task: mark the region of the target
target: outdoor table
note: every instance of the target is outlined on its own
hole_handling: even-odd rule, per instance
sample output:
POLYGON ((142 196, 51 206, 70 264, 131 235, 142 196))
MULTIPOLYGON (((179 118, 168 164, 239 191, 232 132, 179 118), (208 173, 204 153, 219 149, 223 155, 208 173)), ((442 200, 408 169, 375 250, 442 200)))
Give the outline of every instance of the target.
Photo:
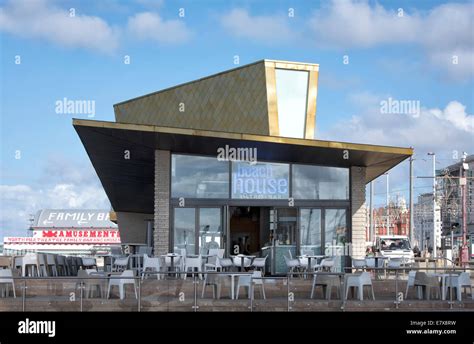
POLYGON ((132 254, 128 257, 130 257, 129 261, 129 265, 130 269, 135 270, 136 270, 138 275, 141 272, 142 264, 142 262, 143 254, 132 254))
MULTIPOLYGON (((203 272, 205 269, 204 269, 206 262, 207 264, 207 260, 209 257, 213 257, 217 255, 210 255, 206 254, 204 255, 200 255, 202 259, 202 268, 203 272)), ((194 258, 196 258, 200 256, 198 255, 187 255, 187 257, 194 258)))
MULTIPOLYGON (((166 265, 166 259, 167 257, 170 258, 171 262, 170 263, 170 270, 173 271, 174 271, 174 258, 177 257, 182 257, 179 255, 174 253, 170 253, 168 254, 160 256, 164 258, 165 258, 165 267, 166 265)), ((174 275, 175 277, 177 276, 176 271, 174 275)))
POLYGON ((209 257, 213 257, 217 255, 211 255, 207 254, 205 255, 201 255, 201 257, 205 259, 207 262, 207 260, 209 257))
POLYGON ((308 272, 311 268, 311 259, 321 259, 327 256, 323 255, 301 255, 303 256, 298 256, 298 258, 304 258, 308 259, 308 272))
POLYGON ((243 255, 237 255, 241 260, 241 271, 244 271, 244 262, 245 258, 247 258, 251 260, 251 261, 257 256, 243 255))
POLYGON ((313 284, 310 296, 311 300, 313 298, 314 292, 316 286, 323 286, 323 294, 328 301, 331 297, 332 288, 334 287, 339 288, 339 290, 341 297, 344 297, 344 285, 342 284, 342 280, 345 273, 331 273, 317 272, 313 277, 313 284))
POLYGON ((235 277, 244 276, 251 276, 252 274, 233 273, 232 273, 228 273, 224 275, 230 277, 231 281, 231 299, 234 300, 235 298, 235 277))
POLYGON ((459 277, 459 275, 458 274, 450 273, 435 273, 431 274, 427 274, 429 275, 438 277, 440 279, 441 289, 441 298, 442 300, 446 300, 446 284, 449 278, 452 277, 459 277))
MULTIPOLYGON (((104 271, 111 271, 113 267, 114 261, 120 256, 111 255, 113 254, 103 254, 101 255, 96 255, 97 258, 102 258, 103 260, 103 267, 104 271)), ((98 261, 97 264, 99 264, 98 261)))
MULTIPOLYGON (((106 279, 104 278, 107 278, 107 284, 111 283, 110 282, 110 278, 114 276, 117 277, 121 275, 123 273, 121 272, 101 271, 96 271, 89 273, 89 277, 96 276, 106 279)), ((102 286, 100 286, 102 297, 102 298, 106 298, 106 291, 102 290, 102 286)))

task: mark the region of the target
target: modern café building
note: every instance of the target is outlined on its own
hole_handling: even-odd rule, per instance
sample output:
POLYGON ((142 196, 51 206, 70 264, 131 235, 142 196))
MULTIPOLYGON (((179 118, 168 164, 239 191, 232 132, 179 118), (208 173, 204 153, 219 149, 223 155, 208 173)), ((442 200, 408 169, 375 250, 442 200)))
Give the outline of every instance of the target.
POLYGON ((318 140, 315 134, 319 64, 263 60, 129 100, 114 105, 115 122, 73 119, 73 124, 98 175, 113 208, 123 244, 146 245, 153 247, 155 256, 185 248, 188 255, 206 253, 209 248, 224 248, 227 256, 239 253, 268 257, 266 272, 275 275, 287 273, 283 255, 298 255, 310 249, 316 255, 334 255, 338 257, 338 269, 350 263, 349 257, 365 255, 366 227, 365 186, 370 182, 412 155, 414 150, 406 148, 318 140))

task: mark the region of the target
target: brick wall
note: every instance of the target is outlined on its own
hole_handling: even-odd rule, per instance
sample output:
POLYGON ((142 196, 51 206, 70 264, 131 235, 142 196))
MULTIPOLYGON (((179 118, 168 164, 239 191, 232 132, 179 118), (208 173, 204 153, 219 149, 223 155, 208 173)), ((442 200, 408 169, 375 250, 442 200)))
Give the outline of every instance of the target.
POLYGON ((156 150, 155 153, 155 186, 154 209, 154 254, 157 255, 169 253, 169 240, 170 218, 170 208, 169 204, 170 194, 170 151, 156 150))
POLYGON ((366 186, 365 181, 366 171, 365 167, 352 166, 351 169, 351 208, 352 230, 352 256, 356 258, 365 256, 365 243, 366 239, 365 235, 366 225, 366 216, 367 216, 365 200, 365 188, 366 186))

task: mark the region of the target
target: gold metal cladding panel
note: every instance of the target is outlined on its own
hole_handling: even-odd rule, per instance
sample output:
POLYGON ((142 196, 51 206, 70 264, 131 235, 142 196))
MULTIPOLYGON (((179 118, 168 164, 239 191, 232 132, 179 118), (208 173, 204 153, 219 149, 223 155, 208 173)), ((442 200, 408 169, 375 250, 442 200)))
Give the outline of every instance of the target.
POLYGON ((265 70, 263 60, 261 63, 253 64, 241 69, 237 69, 176 87, 116 105, 115 108, 117 121, 124 123, 142 124, 219 131, 268 135, 269 131, 265 70))
POLYGON ((279 136, 278 108, 277 100, 276 87, 276 79, 275 68, 270 66, 266 66, 265 69, 266 78, 267 104, 268 112, 269 134, 271 136, 279 136))
POLYGON ((309 73, 308 90, 307 105, 306 109, 307 113, 306 112, 305 139, 314 139, 314 135, 316 122, 316 112, 317 98, 318 80, 318 76, 319 72, 315 71, 310 71, 309 73))

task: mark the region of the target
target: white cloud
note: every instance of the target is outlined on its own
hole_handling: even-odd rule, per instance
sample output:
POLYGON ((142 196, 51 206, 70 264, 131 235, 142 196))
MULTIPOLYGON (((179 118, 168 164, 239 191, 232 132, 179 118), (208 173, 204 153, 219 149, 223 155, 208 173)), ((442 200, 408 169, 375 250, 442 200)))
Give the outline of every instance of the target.
MULTIPOLYGON (((413 147, 415 155, 414 170, 415 176, 432 176, 432 159, 425 154, 433 150, 436 154, 437 164, 436 168, 440 169, 459 161, 463 151, 473 154, 474 140, 474 115, 466 113, 466 106, 455 100, 451 101, 443 108, 421 108, 418 116, 407 114, 382 114, 380 102, 388 99, 388 95, 377 95, 365 92, 351 94, 349 98, 353 104, 354 114, 350 119, 337 121, 330 127, 317 133, 317 138, 321 139, 392 146, 413 147), (457 156, 453 155, 453 151, 457 151, 457 156)), ((390 196, 393 201, 398 193, 408 199, 409 181, 409 166, 407 160, 390 171, 390 196)), ((381 176, 378 180, 375 193, 382 196, 376 196, 375 204, 382 207, 385 202, 385 177, 381 176)), ((415 178, 415 194, 430 192, 431 188, 431 180, 415 178)))
POLYGON ((118 45, 118 31, 101 18, 93 16, 82 15, 77 9, 74 17, 71 17, 68 10, 58 8, 48 4, 45 0, 23 1, 11 1, 4 7, 0 8, 0 30, 9 33, 28 38, 37 38, 46 40, 62 46, 74 48, 84 48, 107 53, 115 50, 118 45))
MULTIPOLYGON (((456 128, 469 133, 474 134, 474 115, 468 115, 465 110, 466 108, 464 105, 456 101, 451 101, 446 107, 443 111, 436 109, 429 110, 434 116, 441 120, 448 121, 456 128)), ((474 140, 474 137, 471 138, 474 140)))
POLYGON ((57 157, 48 159, 40 173, 39 179, 28 184, 6 185, 0 185, 0 242, 3 236, 25 235, 30 214, 34 214, 39 210, 47 208, 76 208, 109 209, 110 204, 98 179, 90 164, 86 166, 77 164, 64 158, 57 157))
POLYGON ((366 1, 333 1, 327 6, 314 12, 309 24, 315 43, 321 46, 344 49, 355 48, 367 48, 382 44, 412 44, 421 48, 426 55, 427 62, 433 66, 440 68, 452 78, 457 79, 464 79, 474 76, 474 8, 471 3, 461 4, 447 4, 438 6, 426 13, 410 13, 406 8, 401 18, 396 10, 389 10, 378 4, 371 5, 366 1), (453 64, 453 56, 458 56, 458 64, 453 64))
POLYGON ((182 20, 163 20, 158 14, 150 12, 141 12, 129 18, 127 27, 130 34, 139 39, 156 41, 162 43, 172 44, 186 42, 192 37, 192 33, 182 20))
POLYGON ((223 15, 220 19, 221 25, 232 34, 237 37, 246 38, 265 43, 272 42, 280 42, 294 39, 297 35, 290 28, 288 24, 288 18, 282 15, 252 16, 244 9, 234 9, 223 15))
POLYGON ((0 219, 0 241, 2 236, 15 235, 24 235, 28 226, 28 221, 30 214, 34 214, 39 210, 47 208, 84 208, 109 209, 110 205, 103 189, 95 185, 58 184, 51 187, 45 188, 32 187, 28 185, 0 185, 1 202, 0 219))
POLYGON ((342 47, 346 48, 355 47, 369 47, 381 43, 395 43, 400 42, 415 41, 419 23, 417 19, 406 14, 400 19, 395 11, 388 11, 378 4, 372 6, 365 2, 339 1, 333 1, 329 6, 315 12, 310 21, 310 25, 318 39, 318 43, 334 47, 342 47))
POLYGON ((462 151, 471 151, 474 144, 474 115, 467 113, 464 105, 455 100, 449 102, 443 109, 437 108, 427 108, 421 107, 419 115, 396 113, 381 113, 381 102, 389 97, 379 96, 365 92, 358 94, 354 94, 349 97, 354 103, 357 112, 348 120, 339 121, 325 131, 318 134, 320 138, 343 141, 395 146, 414 147, 416 151, 422 152, 433 151, 450 155, 453 150, 462 151))

